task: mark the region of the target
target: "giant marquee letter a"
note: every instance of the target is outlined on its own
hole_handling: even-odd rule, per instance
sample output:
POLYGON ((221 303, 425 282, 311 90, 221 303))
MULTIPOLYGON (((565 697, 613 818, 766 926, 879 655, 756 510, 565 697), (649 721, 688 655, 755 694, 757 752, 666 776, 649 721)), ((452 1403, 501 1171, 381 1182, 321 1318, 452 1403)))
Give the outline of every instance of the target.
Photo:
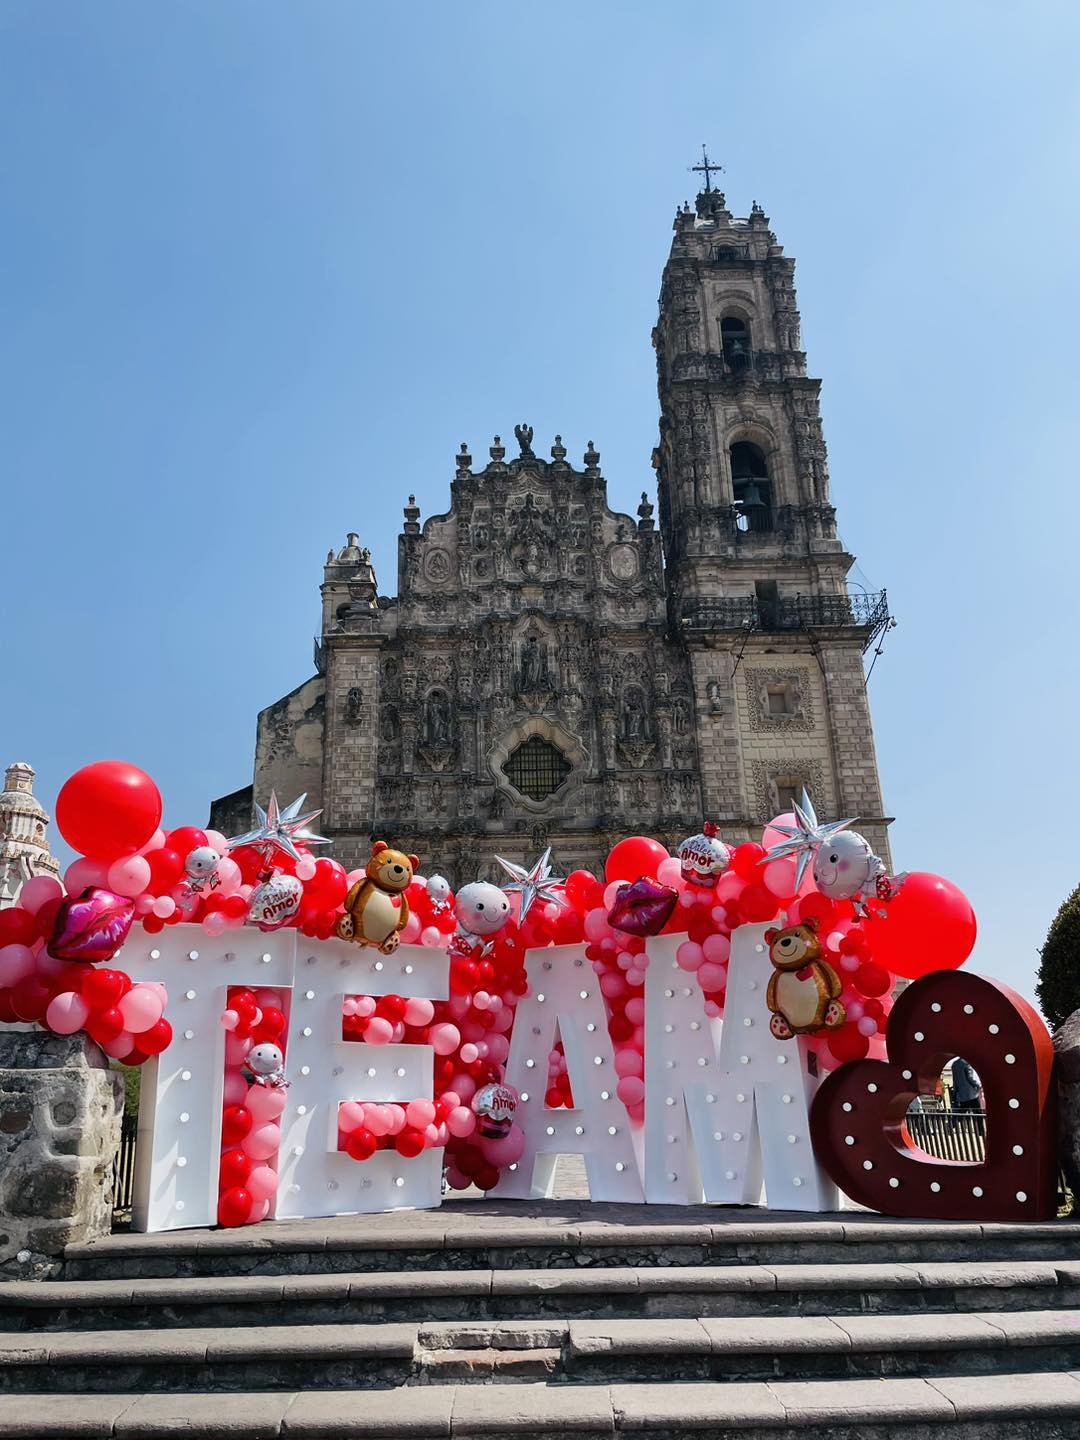
POLYGON ((650 1202, 760 1204, 763 1181, 769 1207, 813 1211, 837 1209, 838 1193, 814 1158, 807 1111, 818 1083, 809 1076, 804 1042, 796 1039, 781 1042, 771 1034, 765 994, 772 970, 764 940, 765 925, 743 925, 733 933, 723 1022, 708 1021, 697 983, 677 966, 674 956, 684 936, 662 936, 648 941, 649 964, 646 981, 646 1197, 650 1202), (714 1035, 719 1022, 719 1046, 714 1035))
POLYGON ((510 1198, 551 1195, 557 1154, 579 1154, 584 1157, 592 1200, 641 1201, 642 1191, 627 1113, 615 1093, 617 1078, 600 983, 585 956, 585 946, 577 944, 528 950, 525 960, 530 992, 517 1005, 505 1078, 521 1095, 516 1117, 526 1138, 526 1152, 515 1167, 505 1169, 492 1195, 510 1198), (562 1040, 575 1105, 575 1109, 545 1107, 548 1058, 557 1038, 562 1040))

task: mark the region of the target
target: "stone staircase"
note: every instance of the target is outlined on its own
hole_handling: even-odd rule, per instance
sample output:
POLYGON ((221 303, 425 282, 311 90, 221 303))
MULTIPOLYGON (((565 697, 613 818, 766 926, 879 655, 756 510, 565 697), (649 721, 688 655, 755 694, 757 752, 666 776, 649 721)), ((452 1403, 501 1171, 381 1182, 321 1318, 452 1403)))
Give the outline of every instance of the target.
POLYGON ((1080 1437, 1080 1223, 1017 1226, 902 1222, 857 1212, 815 1219, 750 1211, 555 1203, 542 1207, 477 1202, 448 1204, 443 1210, 150 1236, 121 1236, 70 1248, 58 1279, 0 1284, 0 1435, 32 1440, 55 1436, 415 1437, 698 1437, 950 1440, 978 1436, 1080 1437))

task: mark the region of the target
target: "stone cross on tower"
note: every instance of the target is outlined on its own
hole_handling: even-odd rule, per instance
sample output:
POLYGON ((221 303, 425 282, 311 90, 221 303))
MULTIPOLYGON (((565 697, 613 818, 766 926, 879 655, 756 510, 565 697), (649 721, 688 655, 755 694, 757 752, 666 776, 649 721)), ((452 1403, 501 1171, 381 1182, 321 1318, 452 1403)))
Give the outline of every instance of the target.
POLYGON ((723 173, 723 167, 709 161, 705 144, 703 142, 702 146, 703 156, 703 163, 689 168, 692 173, 704 173, 704 193, 710 193, 712 188, 710 182, 710 176, 713 172, 718 173, 723 173))

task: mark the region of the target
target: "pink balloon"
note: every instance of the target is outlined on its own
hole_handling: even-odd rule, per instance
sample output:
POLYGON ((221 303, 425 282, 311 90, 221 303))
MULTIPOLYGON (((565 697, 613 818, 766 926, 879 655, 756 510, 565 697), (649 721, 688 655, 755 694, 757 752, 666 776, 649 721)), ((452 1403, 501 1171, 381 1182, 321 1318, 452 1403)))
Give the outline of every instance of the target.
POLYGON ((276 1193, 278 1186, 278 1176, 275 1170, 266 1165, 259 1165, 252 1169, 244 1185, 256 1202, 267 1201, 276 1193))
POLYGON ((354 997, 355 1003, 355 1014, 361 1018, 368 1018, 374 1015, 376 1007, 376 1001, 374 997, 368 996, 359 996, 354 997))
POLYGON ((603 902, 605 911, 609 911, 614 903, 619 892, 628 882, 624 880, 615 880, 606 885, 604 892, 604 897, 603 902))
POLYGON ((239 1066, 253 1047, 254 1042, 250 1036, 242 1038, 234 1033, 226 1034, 225 1053, 226 1064, 230 1066, 239 1066))
POLYGON ((463 1105, 468 1105, 475 1094, 477 1089, 476 1081, 466 1073, 460 1073, 453 1077, 452 1085, 453 1091, 457 1093, 463 1105))
POLYGON ((250 1224, 259 1222, 265 1219, 269 1213, 271 1203, 269 1198, 263 1200, 254 1202, 246 1223, 250 1224))
POLYGON ((78 896, 88 887, 102 887, 106 884, 108 867, 103 863, 87 858, 79 858, 68 867, 64 875, 64 885, 69 895, 78 896))
POLYGON ((692 941, 687 940, 680 944, 676 951, 676 961, 680 968, 686 971, 691 972, 698 970, 706 958, 702 946, 692 941))
POLYGON ((793 812, 784 812, 770 821, 764 830, 761 842, 766 851, 792 838, 775 827, 784 826, 792 829, 796 828, 796 820, 793 812))
POLYGON ((595 942, 601 940, 610 933, 606 917, 606 911, 601 908, 595 908, 586 914, 584 922, 584 932, 586 939, 595 942))
POLYGON ((442 938, 442 933, 436 926, 427 926, 421 930, 420 941, 421 944, 429 947, 438 947, 442 938))
POLYGON ((227 927, 227 918, 221 911, 215 911, 206 915, 201 922, 202 928, 205 933, 213 937, 220 936, 227 927))
POLYGON ((364 1124, 371 1134, 379 1138, 388 1134, 390 1123, 389 1117, 384 1112, 384 1108, 373 1104, 367 1104, 365 1108, 364 1124))
POLYGON ((166 835, 164 830, 159 827, 145 844, 136 852, 140 855, 145 855, 150 853, 155 850, 163 848, 166 841, 166 835))
POLYGON ((393 1039, 394 1027, 392 1023, 383 1017, 374 1016, 368 1021, 363 1038, 367 1044, 379 1046, 390 1043, 393 1039))
POLYGON ((406 1116, 404 1107, 397 1104, 392 1104, 384 1107, 389 1115, 389 1125, 387 1133, 393 1136, 401 1133, 406 1125, 406 1116))
POLYGON ((364 1110, 362 1105, 356 1102, 351 1101, 338 1105, 338 1125, 342 1132, 349 1134, 363 1125, 364 1117, 364 1110))
POLYGON ((645 1093, 644 1083, 640 1078, 633 1076, 628 1076, 619 1080, 616 1090, 617 1097, 627 1106, 640 1104, 644 1101, 645 1093))
POLYGON ((514 1125, 504 1137, 483 1139, 479 1143, 479 1147, 487 1160, 498 1168, 520 1161, 525 1151, 526 1141, 524 1132, 520 1126, 514 1125))
POLYGON ((153 1026, 161 1019, 164 1009, 161 999, 156 993, 137 984, 120 999, 117 1007, 123 1017, 126 1029, 136 1034, 140 1034, 153 1026))
POLYGON ((0 986, 11 986, 35 972, 35 955, 30 947, 20 944, 10 944, 0 948, 0 986))
POLYGON ((276 1155, 280 1142, 280 1128, 277 1123, 269 1122, 253 1128, 240 1143, 244 1153, 254 1160, 266 1160, 276 1155))
POLYGON ((155 898, 152 907, 153 914, 159 919, 169 919, 176 910, 176 903, 171 895, 164 895, 155 898))
POLYGON ((727 968, 723 965, 707 961, 697 970, 697 977, 703 991, 714 992, 725 988, 727 977, 727 968))
POLYGON ((660 884, 678 888, 682 880, 681 863, 677 857, 670 857, 660 862, 657 871, 657 879, 660 884))
POLYGON ((466 1176, 460 1171, 453 1167, 448 1167, 446 1173, 446 1178, 448 1186, 452 1189, 459 1191, 467 1189, 471 1186, 472 1182, 470 1178, 466 1176))
POLYGON ((489 1060, 497 1064, 505 1064, 509 1056, 510 1046, 509 1041, 505 1035, 492 1032, 489 1032, 489 1038, 487 1042, 489 1060))
POLYGON ((418 1099, 413 1101, 406 1107, 405 1118, 408 1125, 414 1128, 422 1130, 434 1122, 436 1114, 435 1104, 426 1099, 418 1099))
POLYGON ((147 889, 151 880, 151 869, 148 861, 140 855, 133 855, 114 860, 107 870, 107 887, 116 894, 131 898, 139 895, 147 889))
POLYGON ((451 1135, 457 1138, 464 1138, 471 1134, 475 1128, 477 1118, 471 1109, 463 1105, 452 1110, 447 1116, 446 1123, 451 1135))
POLYGON ((644 1058, 638 1051, 624 1046, 616 1054, 614 1058, 614 1066, 617 1074, 622 1078, 629 1076, 641 1077, 644 1072, 644 1058))
MULTIPOLYGON (((72 1034, 83 1028, 90 1013, 90 1008, 81 995, 75 992, 64 992, 55 996, 46 1009, 45 1020, 49 1028, 59 1034, 72 1034)), ((13 949, 18 947, 6 947, 6 949, 13 949)))
POLYGON ((789 858, 780 858, 772 861, 761 867, 763 885, 775 896, 781 899, 793 898, 797 892, 796 877, 796 862, 789 858))
POLYGON ((626 1018, 634 1025, 643 1025, 645 1014, 645 1003, 643 997, 632 997, 627 1003, 625 1009, 626 1018))
POLYGON ((714 963, 726 963, 730 953, 730 939, 727 935, 714 934, 706 937, 702 944, 705 960, 714 963))
POLYGON ((239 1015, 237 1011, 233 1009, 226 1009, 220 1017, 223 1028, 229 1031, 235 1031, 239 1024, 239 1015))
POLYGON ((459 1029, 454 1025, 447 1022, 442 1022, 431 1027, 428 1033, 428 1042, 439 1056, 446 1056, 452 1054, 459 1048, 462 1039, 459 1029))
POLYGON ((126 1030, 112 1040, 101 1046, 103 1050, 111 1059, 123 1060, 135 1047, 136 1038, 130 1031, 126 1030))
POLYGON ((50 901, 62 898, 64 892, 59 880, 50 875, 37 875, 32 877, 22 886, 18 896, 18 905, 35 915, 41 907, 50 901))
POLYGON ((420 919, 416 914, 411 914, 400 934, 400 939, 402 944, 414 944, 419 943, 423 927, 420 919))
MULTIPOLYGON (((227 1106, 236 1105, 247 1105, 249 1086, 243 1076, 235 1071, 225 1074, 223 1093, 223 1104, 227 1106)), ((255 1087, 249 1087, 254 1091, 255 1087)))
POLYGON ((266 1086, 250 1085, 247 1090, 245 1103, 256 1123, 264 1123, 278 1118, 284 1111, 287 1101, 286 1091, 282 1088, 266 1086))
POLYGON ((216 874, 219 884, 217 893, 224 897, 228 897, 237 892, 242 882, 242 873, 238 864, 230 856, 222 856, 218 863, 216 874))
POLYGON ((460 1054, 461 1061, 467 1065, 474 1063, 479 1057, 479 1053, 475 1044, 471 1042, 468 1042, 461 1047, 460 1054))
POLYGON ((434 1017, 435 1011, 434 1005, 430 1000, 425 998, 416 997, 407 1000, 405 1009, 404 1018, 406 1024, 412 1027, 422 1027, 430 1024, 434 1017))
POLYGON ((222 833, 212 830, 204 831, 206 838, 206 844, 220 855, 225 856, 228 846, 228 840, 222 833))

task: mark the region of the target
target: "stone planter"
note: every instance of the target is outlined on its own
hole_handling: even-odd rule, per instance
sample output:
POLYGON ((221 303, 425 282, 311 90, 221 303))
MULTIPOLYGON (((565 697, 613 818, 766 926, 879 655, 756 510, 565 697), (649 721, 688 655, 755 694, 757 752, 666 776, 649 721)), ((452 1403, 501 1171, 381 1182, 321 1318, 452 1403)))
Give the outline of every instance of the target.
POLYGON ((84 1034, 58 1036, 38 1029, 0 1034, 0 1273, 12 1276, 45 1275, 56 1269, 65 1244, 110 1233, 112 1214, 112 1172, 119 1145, 123 1102, 122 1075, 109 1069, 102 1051, 84 1034))

